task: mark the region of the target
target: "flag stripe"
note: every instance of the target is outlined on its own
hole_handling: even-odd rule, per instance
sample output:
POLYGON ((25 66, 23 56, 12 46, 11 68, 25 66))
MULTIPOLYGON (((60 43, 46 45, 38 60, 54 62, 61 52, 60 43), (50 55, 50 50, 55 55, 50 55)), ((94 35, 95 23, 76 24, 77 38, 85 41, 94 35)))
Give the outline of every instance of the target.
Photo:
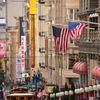
POLYGON ((65 46, 64 51, 66 54, 67 49, 68 39, 69 33, 68 29, 66 29, 66 33, 67 33, 65 37, 65 46))
POLYGON ((65 44, 66 34, 66 30, 64 30, 62 43, 62 50, 64 53, 65 49, 65 44))
POLYGON ((59 38, 59 45, 58 43, 59 47, 59 52, 61 52, 62 41, 63 29, 61 30, 61 34, 59 38))
POLYGON ((57 37, 54 37, 55 45, 55 52, 58 52, 58 47, 59 41, 59 37, 55 38, 57 37))
POLYGON ((81 24, 81 27, 79 35, 81 35, 82 31, 85 29, 86 25, 87 24, 83 24, 82 26, 81 24))

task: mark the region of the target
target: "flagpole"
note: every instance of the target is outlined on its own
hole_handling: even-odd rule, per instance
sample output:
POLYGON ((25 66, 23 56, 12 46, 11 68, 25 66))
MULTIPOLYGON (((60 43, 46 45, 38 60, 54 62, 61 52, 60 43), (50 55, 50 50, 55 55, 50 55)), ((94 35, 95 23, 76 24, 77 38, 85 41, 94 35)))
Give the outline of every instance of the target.
MULTIPOLYGON (((80 20, 73 20, 67 19, 68 22, 80 22, 89 24, 93 24, 100 25, 99 23, 92 22, 88 21, 80 20)), ((61 26, 65 27, 68 25, 56 24, 52 24, 52 26, 60 26, 63 27, 61 26)), ((87 28, 90 29, 95 29, 93 28, 87 28)))
MULTIPOLYGON (((60 24, 52 24, 52 26, 55 26, 59 28, 59 27, 63 27, 66 28, 67 27, 67 23, 66 25, 60 24)), ((94 28, 86 27, 86 29, 96 30, 94 28)))
POLYGON ((67 21, 74 22, 80 22, 89 24, 93 24, 100 25, 99 23, 92 22, 88 21, 78 20, 69 20, 67 21))

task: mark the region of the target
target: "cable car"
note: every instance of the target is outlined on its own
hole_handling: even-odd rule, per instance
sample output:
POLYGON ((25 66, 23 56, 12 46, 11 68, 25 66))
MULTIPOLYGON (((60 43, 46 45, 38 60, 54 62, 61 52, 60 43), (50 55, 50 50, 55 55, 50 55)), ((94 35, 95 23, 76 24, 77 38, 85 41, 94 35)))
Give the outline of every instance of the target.
POLYGON ((29 92, 29 89, 21 87, 17 87, 19 88, 12 89, 11 91, 7 96, 7 100, 35 100, 34 97, 35 99, 35 95, 33 93, 29 92))

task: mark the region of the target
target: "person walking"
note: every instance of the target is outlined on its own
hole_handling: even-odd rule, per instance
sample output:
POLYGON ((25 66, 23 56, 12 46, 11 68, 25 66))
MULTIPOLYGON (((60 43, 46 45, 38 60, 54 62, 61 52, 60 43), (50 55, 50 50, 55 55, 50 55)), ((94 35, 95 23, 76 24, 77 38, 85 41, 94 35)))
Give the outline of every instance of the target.
POLYGON ((1 88, 0 91, 0 100, 3 100, 3 92, 1 88))
POLYGON ((70 80, 69 90, 72 90, 73 91, 73 95, 71 95, 69 96, 69 100, 75 100, 75 87, 73 82, 71 81, 70 80))
MULTIPOLYGON (((69 91, 69 89, 67 83, 65 83, 65 91, 69 91)), ((64 100, 68 100, 69 96, 68 98, 68 95, 64 95, 64 100)))

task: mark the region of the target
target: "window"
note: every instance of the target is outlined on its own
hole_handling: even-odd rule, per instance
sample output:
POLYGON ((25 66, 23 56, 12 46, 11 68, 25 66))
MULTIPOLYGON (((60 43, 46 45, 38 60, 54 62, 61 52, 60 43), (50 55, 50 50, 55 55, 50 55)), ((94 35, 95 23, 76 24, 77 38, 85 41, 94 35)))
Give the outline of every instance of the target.
POLYGON ((70 9, 68 9, 67 14, 68 15, 68 19, 74 19, 72 20, 78 19, 77 14, 78 9, 74 8, 75 9, 72 8, 70 9))
MULTIPOLYGON (((90 20, 90 22, 98 23, 98 17, 91 17, 90 20)), ((94 28, 96 32, 98 29, 98 25, 96 24, 90 24, 90 28, 94 28)))
POLYGON ((0 17, 2 17, 2 7, 0 7, 0 17))
POLYGON ((83 1, 84 3, 84 10, 85 8, 85 0, 83 1))
POLYGON ((86 8, 85 8, 87 11, 88 7, 88 0, 86 2, 86 8))
POLYGON ((69 54, 69 69, 72 69, 74 64, 78 61, 78 54, 69 54))
POLYGON ((74 40, 73 42, 72 38, 70 38, 70 43, 73 44, 74 44, 74 40))
POLYGON ((70 9, 70 19, 73 19, 73 9, 70 9))
POLYGON ((88 77, 87 73, 85 74, 81 74, 81 85, 84 86, 85 85, 86 86, 88 82, 88 77))
POLYGON ((96 8, 98 8, 99 2, 98 1, 100 0, 90 0, 90 7, 91 9, 96 8))

